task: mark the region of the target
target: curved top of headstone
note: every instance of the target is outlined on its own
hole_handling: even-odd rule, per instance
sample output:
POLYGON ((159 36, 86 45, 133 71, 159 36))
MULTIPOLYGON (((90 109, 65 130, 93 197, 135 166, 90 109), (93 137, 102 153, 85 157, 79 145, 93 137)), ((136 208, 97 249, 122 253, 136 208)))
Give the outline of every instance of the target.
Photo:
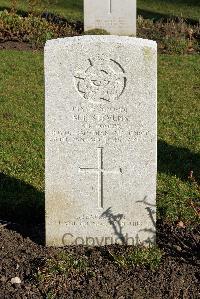
POLYGON ((94 43, 98 42, 105 43, 114 43, 125 44, 129 44, 143 47, 144 46, 148 46, 153 48, 157 48, 157 43, 154 41, 146 39, 131 37, 122 36, 106 35, 89 35, 87 36, 80 36, 61 38, 49 40, 45 43, 45 48, 50 47, 59 46, 63 46, 78 43, 94 43))

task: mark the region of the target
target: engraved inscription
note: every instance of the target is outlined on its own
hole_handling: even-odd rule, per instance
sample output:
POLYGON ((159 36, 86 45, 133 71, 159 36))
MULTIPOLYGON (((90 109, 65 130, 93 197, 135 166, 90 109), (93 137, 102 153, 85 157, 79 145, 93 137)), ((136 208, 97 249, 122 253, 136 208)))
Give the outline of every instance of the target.
POLYGON ((75 85, 80 95, 86 100, 92 103, 97 104, 102 104, 112 102, 119 99, 119 98, 123 93, 125 89, 127 80, 125 75, 125 71, 121 65, 116 61, 112 59, 106 59, 102 57, 98 57, 95 59, 88 59, 88 66, 86 70, 79 72, 74 75, 75 85))
POLYGON ((79 170, 80 171, 86 173, 90 172, 91 173, 97 173, 98 175, 98 206, 102 208, 103 208, 103 177, 104 173, 109 174, 122 174, 122 170, 121 168, 119 169, 108 171, 109 170, 104 170, 103 165, 103 148, 99 148, 101 147, 97 148, 98 158, 98 167, 96 168, 84 168, 80 167, 79 170))
MULTIPOLYGON (((68 226, 74 226, 78 225, 83 226, 97 226, 95 227, 102 226, 107 226, 107 220, 97 219, 99 220, 90 220, 90 219, 86 221, 82 220, 70 221, 65 222, 65 225, 68 226)), ((128 221, 123 221, 120 223, 121 227, 133 226, 134 227, 138 226, 141 224, 137 221, 130 221, 126 220, 128 221)))
POLYGON ((88 109, 88 103, 83 102, 81 105, 73 106, 71 108, 70 118, 68 114, 66 118, 72 122, 74 122, 74 126, 78 129, 72 130, 65 128, 60 129, 58 128, 52 130, 50 141, 54 142, 71 143, 86 143, 95 145, 95 147, 103 147, 107 144, 125 143, 134 142, 145 142, 152 137, 151 136, 147 126, 144 122, 140 122, 137 126, 135 124, 133 127, 133 117, 125 106, 116 106, 118 107, 103 105, 93 106, 88 109))
POLYGON ((135 130, 129 128, 128 127, 126 131, 124 131, 120 128, 109 125, 108 125, 104 127, 106 128, 98 127, 93 129, 92 131, 90 127, 89 126, 87 130, 87 127, 83 128, 80 132, 75 133, 70 131, 64 130, 53 130, 52 135, 50 140, 53 142, 62 142, 62 143, 66 142, 70 144, 71 143, 76 143, 74 142, 92 144, 103 145, 107 144, 109 142, 116 143, 120 143, 137 142, 140 140, 144 140, 151 137, 147 137, 149 136, 149 131, 135 130), (109 135, 111 131, 112 135, 109 135))
POLYGON ((100 19, 100 17, 95 20, 95 27, 98 28, 107 28, 108 31, 114 29, 112 28, 117 28, 122 30, 126 30, 127 26, 127 20, 125 18, 119 17, 115 17, 113 16, 112 18, 104 19, 106 18, 102 16, 100 19))

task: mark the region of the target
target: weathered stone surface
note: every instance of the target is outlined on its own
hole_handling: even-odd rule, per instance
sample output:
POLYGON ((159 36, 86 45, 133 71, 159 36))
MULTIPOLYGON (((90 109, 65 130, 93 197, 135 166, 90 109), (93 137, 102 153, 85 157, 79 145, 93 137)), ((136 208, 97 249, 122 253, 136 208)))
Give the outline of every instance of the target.
POLYGON ((151 241, 155 241, 155 209, 156 187, 156 150, 157 138, 156 129, 157 125, 156 108, 157 73, 157 51, 155 42, 136 38, 107 36, 85 36, 60 39, 48 41, 45 47, 46 114, 46 237, 47 245, 61 246, 69 244, 102 245, 119 242, 126 242, 128 237, 128 244, 151 241))
POLYGON ((84 30, 86 31, 98 28, 105 30, 111 34, 118 35, 129 35, 136 36, 136 0, 94 0, 84 0, 84 30))

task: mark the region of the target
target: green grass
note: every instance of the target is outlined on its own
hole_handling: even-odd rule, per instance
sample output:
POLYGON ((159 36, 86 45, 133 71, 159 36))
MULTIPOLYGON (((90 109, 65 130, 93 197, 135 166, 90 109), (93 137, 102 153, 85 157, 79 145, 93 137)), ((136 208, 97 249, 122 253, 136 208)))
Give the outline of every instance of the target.
POLYGON ((43 269, 38 269, 37 273, 36 273, 35 277, 37 281, 44 282, 46 278, 51 279, 58 275, 68 275, 72 270, 76 270, 78 272, 84 271, 88 268, 88 264, 86 259, 82 257, 83 258, 78 258, 73 255, 68 253, 64 251, 56 253, 56 256, 46 259, 42 268, 43 269))
MULTIPOLYGON (((0 217, 16 218, 33 216, 37 219, 43 219, 44 181, 44 100, 43 57, 42 53, 8 51, 1 50, 0 55, 0 93, 2 124, 1 142, 3 153, 0 168, 4 184, 0 202, 0 217)), ((194 170, 194 175, 200 182, 200 158, 197 138, 200 126, 199 115, 200 110, 199 101, 199 85, 200 57, 196 55, 190 56, 177 56, 161 55, 159 59, 158 102, 158 174, 157 201, 159 217, 171 220, 196 221, 195 214, 187 201, 199 198, 199 188, 187 178, 190 170, 194 170)))
POLYGON ((173 56, 161 55, 159 59, 158 98, 158 190, 157 188, 158 195, 157 199, 160 216, 168 218, 172 220, 186 219, 188 220, 193 218, 193 212, 187 203, 188 200, 200 198, 197 186, 189 181, 188 177, 190 170, 194 171, 194 175, 199 182, 200 180, 200 163, 199 142, 198 137, 199 135, 200 121, 199 117, 200 111, 199 99, 200 95, 199 81, 200 65, 200 56, 173 56))
POLYGON ((11 51, 0 51, 1 68, 0 75, 0 88, 1 104, 3 115, 2 129, 3 133, 1 136, 3 144, 3 169, 8 174, 29 183, 40 190, 43 190, 44 181, 43 177, 44 163, 44 126, 43 122, 44 118, 44 93, 43 70, 43 56, 36 53, 11 51))
POLYGON ((200 18, 200 5, 199 0, 138 0, 138 14, 142 15, 147 18, 151 18, 158 19, 163 17, 166 18, 173 16, 182 17, 188 19, 195 20, 199 20, 200 18))
MULTIPOLYGON (((138 0, 137 5, 138 10, 138 14, 148 18, 158 19, 162 17, 166 17, 177 16, 186 18, 194 20, 200 20, 200 7, 199 0, 175 0, 177 1, 171 0, 138 0)), ((52 4, 46 4, 49 1, 44 0, 40 1, 45 4, 46 10, 51 11, 66 17, 69 19, 79 20, 83 20, 83 0, 59 0, 51 1, 52 4)), ((27 11, 27 1, 19 0, 18 3, 18 9, 20 10, 27 11)), ((11 7, 11 1, 7 0, 0 0, 0 7, 11 7)))
MULTIPOLYGON (((79 20, 83 21, 83 1, 81 0, 59 0, 51 1, 50 0, 51 4, 46 4, 49 2, 45 0, 41 0, 42 5, 37 5, 35 9, 52 12, 56 14, 58 14, 65 17, 69 20, 79 20)), ((19 0, 17 2, 17 9, 20 11, 27 11, 28 9, 27 1, 19 0)), ((0 0, 0 9, 1 7, 10 8, 11 6, 11 1, 9 0, 0 0)))
POLYGON ((121 268, 126 268, 134 266, 132 265, 143 266, 141 265, 146 266, 150 268, 151 270, 155 270, 159 267, 163 254, 163 253, 159 248, 155 246, 145 248, 143 247, 137 247, 133 249, 134 250, 126 254, 121 255, 117 255, 109 251, 110 256, 111 256, 115 264, 119 266, 121 268))
POLYGON ((0 198, 0 217, 10 218, 14 221, 19 219, 24 220, 28 219, 42 220, 44 212, 44 193, 43 195, 44 187, 44 93, 43 70, 43 58, 41 54, 28 52, 6 51, 0 51, 0 75, 1 133, 0 141, 4 155, 1 154, 0 171, 5 173, 0 177, 3 182, 3 189, 0 198))

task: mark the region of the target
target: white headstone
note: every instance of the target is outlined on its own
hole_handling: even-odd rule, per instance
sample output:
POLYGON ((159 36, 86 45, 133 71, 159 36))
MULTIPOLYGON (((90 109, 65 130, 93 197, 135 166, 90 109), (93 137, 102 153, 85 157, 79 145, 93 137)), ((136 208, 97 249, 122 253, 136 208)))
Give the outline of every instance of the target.
POLYGON ((96 29, 103 29, 111 34, 118 35, 129 35, 136 36, 136 0, 84 0, 84 30, 86 31, 96 29))
POLYGON ((135 244, 142 242, 154 241, 155 235, 156 164, 157 157, 156 152, 157 137, 156 130, 157 123, 156 112, 157 70, 157 50, 156 43, 152 41, 126 37, 104 36, 81 36, 48 41, 45 47, 46 114, 46 167, 45 171, 46 181, 46 244, 56 246, 80 244, 87 245, 101 245, 119 243, 135 244))

